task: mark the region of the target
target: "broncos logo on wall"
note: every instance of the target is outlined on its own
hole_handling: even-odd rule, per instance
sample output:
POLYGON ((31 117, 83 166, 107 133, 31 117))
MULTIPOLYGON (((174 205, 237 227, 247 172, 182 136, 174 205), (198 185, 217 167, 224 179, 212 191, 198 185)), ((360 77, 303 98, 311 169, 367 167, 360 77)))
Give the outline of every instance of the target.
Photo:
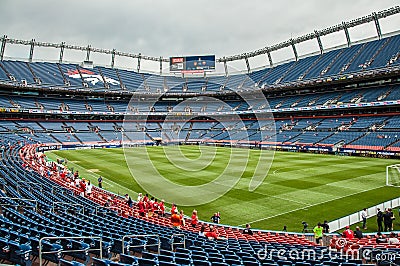
MULTIPOLYGON (((95 85, 99 82, 104 83, 103 78, 100 74, 97 74, 89 70, 85 69, 80 69, 81 74, 82 75, 79 74, 78 70, 68 70, 67 74, 70 78, 79 79, 81 78, 81 75, 84 81, 93 85, 95 85)), ((117 80, 104 76, 104 81, 111 85, 118 86, 121 84, 117 80)))

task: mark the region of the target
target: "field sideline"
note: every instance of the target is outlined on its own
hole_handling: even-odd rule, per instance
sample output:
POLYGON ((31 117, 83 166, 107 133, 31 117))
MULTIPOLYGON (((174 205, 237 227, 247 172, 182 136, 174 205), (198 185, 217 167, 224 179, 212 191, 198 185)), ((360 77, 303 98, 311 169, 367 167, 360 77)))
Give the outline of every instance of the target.
MULTIPOLYGON (((301 231, 302 227, 301 222, 306 221, 312 226, 320 221, 336 219, 359 210, 399 196, 398 188, 385 187, 385 166, 399 162, 392 160, 357 157, 346 157, 327 155, 286 152, 276 152, 271 169, 264 181, 253 193, 248 190, 249 180, 255 164, 252 159, 260 151, 238 149, 234 152, 250 152, 250 160, 242 177, 235 187, 218 199, 210 203, 192 207, 183 207, 185 214, 190 215, 194 207, 198 210, 200 219, 208 221, 214 212, 220 211, 223 224, 240 225, 250 222, 253 228, 280 230, 286 225, 289 231, 301 231)), ((98 174, 105 178, 104 188, 120 194, 128 193, 134 197, 136 192, 144 192, 132 176, 126 164, 123 149, 90 149, 46 152, 49 158, 68 158, 70 168, 78 169, 82 177, 91 180, 96 186, 98 174)), ((226 164, 226 158, 231 153, 231 148, 218 148, 215 156, 206 170, 207 174, 192 176, 188 176, 186 171, 173 165, 164 154, 163 149, 169 149, 167 154, 183 153, 185 157, 193 159, 200 158, 201 154, 197 146, 173 146, 169 147, 145 147, 131 148, 132 154, 140 154, 145 151, 149 152, 152 162, 167 178, 176 183, 188 185, 201 184, 211 181, 215 178, 210 172, 220 173, 226 164)), ((135 169, 144 172, 148 169, 135 169)))

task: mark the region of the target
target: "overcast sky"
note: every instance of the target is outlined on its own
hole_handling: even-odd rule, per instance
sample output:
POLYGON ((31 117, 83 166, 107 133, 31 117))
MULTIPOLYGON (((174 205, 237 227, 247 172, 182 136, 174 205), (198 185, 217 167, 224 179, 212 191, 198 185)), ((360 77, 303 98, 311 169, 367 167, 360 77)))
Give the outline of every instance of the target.
MULTIPOLYGON (((378 11, 399 5, 399 0, 283 0, 276 1, 258 0, 203 0, 199 1, 183 0, 106 0, 70 0, 66 1, 46 0, 0 0, 0 34, 19 39, 35 39, 39 41, 74 44, 85 46, 89 44, 94 47, 111 49, 154 56, 166 57, 180 55, 213 54, 219 57, 247 52, 271 45, 311 32, 316 29, 321 29, 378 11)), ((398 31, 400 24, 400 15, 395 15, 391 20, 383 19, 381 25, 384 32, 398 31)), ((352 30, 351 34, 354 39, 375 35, 374 25, 372 24, 352 30)), ((21 57, 29 55, 29 48, 6 48, 6 56, 21 57)), ((52 56, 54 60, 58 59, 58 51, 42 51, 38 48, 35 52, 35 58, 47 55, 52 56)), ((342 33, 339 37, 326 38, 323 44, 328 46, 337 41, 345 41, 342 33)), ((315 42, 304 46, 304 51, 299 47, 301 53, 308 53, 318 48, 315 42)), ((284 60, 286 55, 273 55, 274 60, 284 60)))

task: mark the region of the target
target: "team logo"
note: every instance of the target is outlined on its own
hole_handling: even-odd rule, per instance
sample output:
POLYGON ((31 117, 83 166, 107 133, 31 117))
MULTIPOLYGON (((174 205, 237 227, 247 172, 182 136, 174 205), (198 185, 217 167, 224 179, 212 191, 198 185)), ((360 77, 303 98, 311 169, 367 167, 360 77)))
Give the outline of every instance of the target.
MULTIPOLYGON (((89 70, 85 69, 80 69, 81 74, 84 81, 93 85, 95 85, 99 82, 104 83, 103 78, 100 74, 97 74, 89 70)), ((79 73, 78 70, 68 70, 67 75, 71 78, 78 79, 82 78, 81 77, 79 73)), ((104 80, 109 84, 112 85, 117 86, 120 84, 117 80, 104 76, 104 80)))

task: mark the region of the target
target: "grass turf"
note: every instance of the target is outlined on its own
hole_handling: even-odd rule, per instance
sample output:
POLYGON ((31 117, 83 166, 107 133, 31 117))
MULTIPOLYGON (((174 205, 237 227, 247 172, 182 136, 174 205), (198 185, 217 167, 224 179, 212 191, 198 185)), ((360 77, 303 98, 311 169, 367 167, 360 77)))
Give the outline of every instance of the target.
MULTIPOLYGON (((283 152, 276 152, 271 168, 263 183, 254 192, 248 191, 249 183, 257 161, 259 150, 234 149, 236 157, 249 158, 239 181, 229 192, 212 202, 196 206, 181 207, 188 216, 194 208, 198 210, 200 219, 209 220, 213 213, 219 211, 221 215, 221 223, 240 226, 250 222, 253 228, 280 230, 286 225, 289 231, 302 231, 301 221, 307 221, 311 227, 323 220, 333 220, 357 211, 365 207, 369 207, 398 196, 398 188, 385 186, 385 166, 396 163, 396 160, 381 159, 358 157, 345 157, 329 155, 283 152)), ((204 184, 213 180, 226 168, 228 158, 233 149, 220 147, 209 163, 205 163, 201 170, 193 172, 180 166, 174 157, 181 158, 181 153, 189 162, 193 160, 193 167, 205 160, 211 159, 202 157, 200 149, 196 146, 184 146, 172 147, 139 147, 130 149, 130 160, 140 160, 143 153, 147 152, 159 172, 174 183, 191 186, 204 184)), ((123 149, 93 149, 89 150, 71 150, 47 152, 49 158, 65 158, 69 160, 68 166, 80 171, 81 176, 97 184, 97 176, 101 174, 104 178, 104 188, 119 194, 129 193, 136 198, 135 192, 144 192, 132 176, 126 163, 123 149)), ((146 173, 147 169, 144 164, 141 170, 140 164, 136 164, 137 170, 146 173)))

